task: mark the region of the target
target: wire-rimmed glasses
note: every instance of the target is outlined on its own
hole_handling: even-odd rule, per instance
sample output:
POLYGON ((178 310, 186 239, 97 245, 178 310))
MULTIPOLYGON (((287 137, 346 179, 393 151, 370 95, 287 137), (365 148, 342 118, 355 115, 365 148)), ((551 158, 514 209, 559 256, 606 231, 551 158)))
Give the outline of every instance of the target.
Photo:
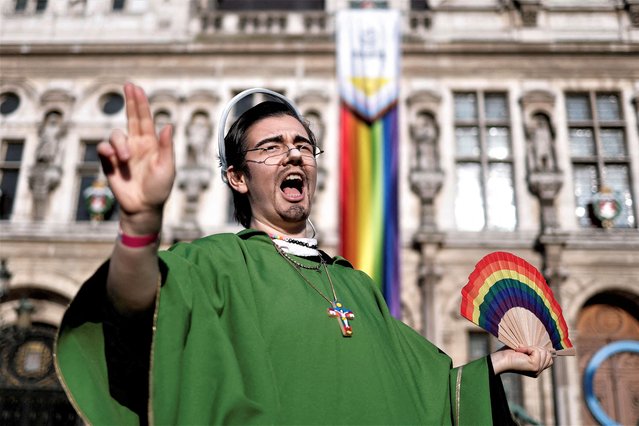
POLYGON ((324 152, 318 146, 305 142, 295 143, 294 147, 289 147, 281 143, 275 143, 255 148, 244 150, 243 153, 253 152, 257 153, 257 159, 247 159, 244 161, 255 163, 269 165, 277 165, 281 163, 283 157, 289 155, 292 150, 297 149, 305 163, 314 164, 317 157, 324 152))

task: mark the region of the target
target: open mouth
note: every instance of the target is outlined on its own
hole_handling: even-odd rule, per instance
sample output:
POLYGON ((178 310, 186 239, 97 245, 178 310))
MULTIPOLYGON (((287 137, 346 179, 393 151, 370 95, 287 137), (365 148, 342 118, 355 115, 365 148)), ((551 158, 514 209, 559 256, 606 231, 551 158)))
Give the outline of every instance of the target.
POLYGON ((287 200, 292 201, 296 201, 303 198, 304 190, 304 181, 301 175, 297 174, 291 174, 286 176, 282 182, 280 188, 284 195, 287 200))

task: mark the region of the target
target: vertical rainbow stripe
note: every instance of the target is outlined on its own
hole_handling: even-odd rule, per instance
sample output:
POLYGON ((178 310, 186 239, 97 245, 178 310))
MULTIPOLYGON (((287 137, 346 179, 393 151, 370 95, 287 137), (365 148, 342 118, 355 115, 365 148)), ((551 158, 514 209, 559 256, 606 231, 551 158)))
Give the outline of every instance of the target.
POLYGON ((399 317, 401 313, 399 282, 398 252, 399 248, 398 219, 398 130, 399 66, 401 35, 400 27, 401 17, 397 10, 341 10, 337 16, 337 66, 341 106, 340 111, 340 184, 341 254, 357 268, 369 274, 383 292, 392 315, 399 317))
POLYGON ((399 248, 397 186, 398 154, 398 117, 396 105, 391 106, 380 118, 370 123, 360 117, 343 102, 340 110, 341 128, 340 195, 341 209, 340 215, 341 223, 341 254, 358 268, 366 272, 380 286, 392 314, 399 318, 401 309, 400 302, 398 252, 399 248))

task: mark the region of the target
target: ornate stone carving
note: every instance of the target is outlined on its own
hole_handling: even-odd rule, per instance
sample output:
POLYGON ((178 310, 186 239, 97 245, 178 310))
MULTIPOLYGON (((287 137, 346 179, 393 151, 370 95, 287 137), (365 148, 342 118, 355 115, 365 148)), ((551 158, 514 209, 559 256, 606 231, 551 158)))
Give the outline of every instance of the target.
POLYGON ((154 116, 154 123, 156 134, 159 134, 162 129, 167 125, 171 124, 171 114, 166 110, 162 109, 155 112, 153 118, 154 116))
POLYGON ((201 193, 208 188, 212 177, 211 159, 209 153, 209 147, 213 130, 212 124, 207 113, 202 111, 195 111, 191 117, 186 129, 187 143, 186 163, 180 170, 178 176, 178 186, 184 193, 184 201, 182 227, 175 233, 182 239, 191 239, 199 235, 199 225, 197 219, 197 215, 201 193))
MULTIPOLYGON (((183 191, 185 196, 182 217, 182 225, 180 229, 184 231, 193 231, 199 236, 199 225, 197 219, 197 215, 201 193, 208 188, 212 175, 211 169, 197 166, 186 166, 179 171, 178 180, 178 186, 183 191)), ((178 239, 190 239, 193 237, 182 237, 178 239)), ((179 233, 177 229, 175 233, 179 233)), ((192 234, 189 232, 189 236, 192 234)))
POLYGON ((39 128, 39 142, 36 151, 36 162, 54 165, 59 165, 62 157, 62 150, 60 145, 61 139, 66 132, 66 126, 63 122, 63 116, 59 111, 53 110, 46 113, 42 123, 39 128))
POLYGON ((541 210, 541 218, 543 233, 559 227, 555 206, 555 199, 563 183, 563 172, 559 169, 555 149, 555 133, 552 118, 552 113, 554 109, 554 97, 551 93, 537 90, 527 92, 523 95, 521 102, 524 115, 524 123, 526 136, 528 180, 530 190, 539 198, 541 210))
POLYGON ((63 150, 60 142, 66 133, 67 127, 63 120, 63 116, 61 112, 57 110, 51 110, 46 113, 39 129, 39 141, 36 151, 36 161, 31 171, 29 179, 29 185, 33 195, 33 203, 32 216, 34 220, 43 220, 46 214, 48 205, 49 195, 59 184, 62 176, 62 160, 63 150))
POLYGON ((633 27, 639 27, 639 0, 624 0, 624 6, 628 13, 630 21, 633 27))
POLYGON ((411 189, 420 199, 421 205, 420 232, 436 230, 434 202, 435 198, 443 183, 444 174, 440 167, 438 146, 439 140, 439 128, 435 112, 439 109, 441 98, 439 94, 426 90, 422 90, 412 93, 407 99, 407 104, 409 108, 410 126, 410 134, 414 155, 411 155, 410 178, 411 189))
POLYGON ((563 173, 557 172, 533 172, 528 175, 529 189, 539 198, 541 210, 541 217, 542 227, 545 232, 552 229, 557 229, 559 225, 554 201, 563 183, 563 173))
POLYGON ((557 165, 555 149, 554 130, 551 125, 549 117, 542 113, 535 113, 531 118, 531 122, 526 124, 527 148, 527 156, 528 170, 532 173, 536 172, 540 173, 551 172, 556 172, 559 170, 557 165))
POLYGON ((409 177, 412 191, 420 198, 421 206, 420 230, 433 230, 437 228, 435 218, 434 200, 443 183, 444 174, 440 167, 438 146, 439 136, 439 128, 433 110, 420 109, 413 112, 410 128, 411 141, 413 146, 411 158, 410 173, 409 177))
POLYGON ((533 27, 537 26, 537 21, 538 13, 542 7, 542 3, 541 0, 500 0, 500 5, 508 10, 514 10, 519 13, 522 25, 525 27, 533 27))
POLYGON ((439 157, 437 144, 439 136, 439 129, 435 119, 431 112, 423 111, 419 111, 416 115, 415 120, 410 126, 410 134, 415 146, 415 155, 411 157, 411 169, 424 170, 439 170, 439 157))
POLYGON ((186 162, 187 166, 196 166, 208 168, 211 163, 209 156, 209 146, 212 134, 212 126, 207 113, 200 111, 196 111, 191 117, 186 129, 187 141, 187 158, 186 162))

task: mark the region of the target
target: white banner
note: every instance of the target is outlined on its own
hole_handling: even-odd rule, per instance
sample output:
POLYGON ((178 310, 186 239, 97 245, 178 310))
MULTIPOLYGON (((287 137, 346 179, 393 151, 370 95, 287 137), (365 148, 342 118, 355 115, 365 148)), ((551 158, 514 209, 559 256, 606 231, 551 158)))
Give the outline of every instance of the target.
POLYGON ((401 32, 400 31, 400 13, 395 10, 343 10, 337 14, 337 67, 340 95, 343 100, 360 115, 370 121, 375 119, 397 100, 399 87, 401 32))

